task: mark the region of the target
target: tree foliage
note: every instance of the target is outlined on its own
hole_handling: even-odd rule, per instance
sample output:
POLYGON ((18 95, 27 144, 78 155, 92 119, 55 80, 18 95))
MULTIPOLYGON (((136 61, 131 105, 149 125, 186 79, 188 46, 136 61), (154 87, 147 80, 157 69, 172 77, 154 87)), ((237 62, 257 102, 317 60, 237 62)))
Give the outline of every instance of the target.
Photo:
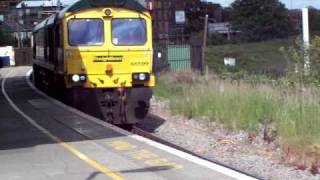
POLYGON ((186 0, 186 15, 188 22, 186 26, 186 33, 188 34, 198 32, 203 30, 204 24, 204 19, 205 15, 208 15, 210 20, 216 20, 216 16, 215 13, 219 11, 222 11, 222 8, 220 4, 216 4, 211 2, 207 2, 198 0, 186 0))
POLYGON ((241 38, 245 40, 252 41, 256 41, 287 37, 291 34, 292 26, 290 22, 289 16, 289 12, 282 3, 277 0, 237 0, 230 6, 232 7, 231 16, 231 22, 234 29, 241 32, 241 38))
POLYGON ((15 44, 15 40, 12 36, 9 31, 7 31, 5 27, 1 25, 0 26, 0 46, 14 46, 15 44))

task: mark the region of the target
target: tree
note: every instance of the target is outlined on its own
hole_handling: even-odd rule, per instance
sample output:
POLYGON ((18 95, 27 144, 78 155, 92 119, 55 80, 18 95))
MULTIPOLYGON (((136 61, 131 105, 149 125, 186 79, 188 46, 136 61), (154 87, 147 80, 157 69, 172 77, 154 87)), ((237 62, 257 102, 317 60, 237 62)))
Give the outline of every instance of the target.
POLYGON ((230 6, 232 7, 231 14, 231 22, 233 29, 241 32, 241 39, 252 41, 258 41, 271 39, 288 37, 291 33, 292 27, 289 17, 289 12, 282 3, 277 0, 237 0, 230 6))
POLYGON ((187 34, 196 33, 203 30, 204 23, 204 19, 205 15, 208 15, 210 20, 213 21, 220 21, 221 17, 220 20, 218 16, 220 10, 222 14, 222 8, 220 4, 215 4, 211 2, 207 2, 198 0, 186 0, 186 15, 188 22, 186 26, 186 32, 187 34))
POLYGON ((31 47, 31 39, 28 37, 24 38, 22 40, 23 47, 31 47))
POLYGON ((15 42, 14 43, 14 38, 12 36, 9 31, 5 30, 8 29, 2 25, 0 25, 0 46, 14 46, 15 42))

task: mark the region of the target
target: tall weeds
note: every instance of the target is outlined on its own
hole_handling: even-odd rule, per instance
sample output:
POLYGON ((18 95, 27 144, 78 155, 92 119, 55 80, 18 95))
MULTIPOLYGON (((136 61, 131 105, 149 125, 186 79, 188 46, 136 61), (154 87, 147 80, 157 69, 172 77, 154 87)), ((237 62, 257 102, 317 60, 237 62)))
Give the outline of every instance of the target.
POLYGON ((305 51, 298 40, 296 45, 286 49, 282 49, 288 61, 288 66, 287 77, 276 80, 271 80, 266 77, 250 76, 242 75, 237 78, 226 78, 222 80, 213 76, 206 80, 195 73, 188 72, 172 74, 172 73, 161 75, 159 78, 159 83, 155 90, 155 94, 170 100, 170 107, 174 112, 183 114, 189 118, 204 116, 208 117, 212 121, 217 121, 232 129, 242 129, 253 133, 259 131, 261 126, 270 125, 274 128, 275 133, 281 141, 300 146, 309 146, 320 143, 320 90, 319 86, 320 70, 320 38, 316 38, 308 51, 305 51), (310 68, 309 73, 305 73, 304 62, 305 53, 310 54, 310 68))
POLYGON ((271 80, 270 84, 259 84, 256 82, 247 82, 243 81, 237 82, 211 78, 207 81, 202 80, 190 72, 189 77, 196 77, 192 83, 177 82, 177 74, 168 74, 160 76, 158 85, 155 89, 155 95, 169 99, 170 103, 170 107, 173 112, 180 113, 189 118, 205 116, 212 121, 217 121, 223 124, 228 128, 245 130, 253 133, 258 131, 260 126, 273 124, 280 138, 284 141, 301 145, 317 143, 320 135, 320 90, 317 88, 305 88, 301 93, 299 88, 294 88, 282 83, 274 84, 271 80))

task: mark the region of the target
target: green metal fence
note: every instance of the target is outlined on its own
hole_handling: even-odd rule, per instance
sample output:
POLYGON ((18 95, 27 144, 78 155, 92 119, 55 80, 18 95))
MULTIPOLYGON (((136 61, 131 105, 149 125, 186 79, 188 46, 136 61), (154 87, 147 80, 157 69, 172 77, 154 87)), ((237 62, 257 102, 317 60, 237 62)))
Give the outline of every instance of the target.
POLYGON ((168 61, 170 68, 171 71, 180 71, 191 70, 191 46, 189 45, 169 45, 168 48, 168 61))
POLYGON ((155 72, 158 72, 166 70, 177 72, 178 71, 183 71, 196 70, 201 71, 201 54, 202 50, 201 46, 197 45, 187 44, 181 44, 171 45, 161 44, 163 45, 158 45, 154 46, 154 61, 153 68, 155 72))

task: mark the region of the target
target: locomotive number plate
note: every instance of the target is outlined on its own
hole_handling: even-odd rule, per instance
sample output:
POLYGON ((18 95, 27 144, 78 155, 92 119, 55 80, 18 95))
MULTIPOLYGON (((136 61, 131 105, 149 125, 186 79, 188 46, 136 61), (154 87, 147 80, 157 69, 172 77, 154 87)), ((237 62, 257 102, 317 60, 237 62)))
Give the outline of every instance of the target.
POLYGON ((95 56, 94 60, 92 61, 96 63, 105 62, 122 62, 123 58, 123 56, 95 56))

